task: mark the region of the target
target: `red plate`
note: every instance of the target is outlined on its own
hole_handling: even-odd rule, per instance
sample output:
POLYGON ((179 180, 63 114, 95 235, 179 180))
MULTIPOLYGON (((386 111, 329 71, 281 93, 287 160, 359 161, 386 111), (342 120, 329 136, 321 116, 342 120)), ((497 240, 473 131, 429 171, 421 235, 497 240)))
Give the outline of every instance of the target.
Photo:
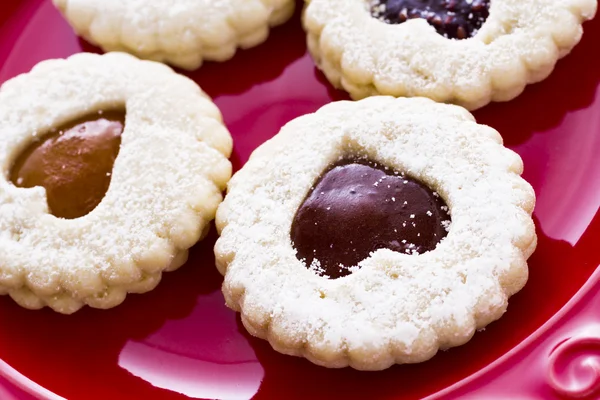
MULTIPOLYGON (((155 292, 129 296, 123 305, 109 311, 86 309, 67 317, 46 310, 29 312, 17 306, 7 297, 0 297, 0 399, 63 398, 74 399, 182 399, 187 398, 258 399, 377 398, 466 397, 467 393, 476 398, 549 398, 580 395, 599 398, 600 362, 600 272, 593 273, 600 263, 600 212, 600 99, 597 95, 600 77, 600 20, 586 24, 582 42, 545 82, 529 87, 523 95, 511 103, 492 105, 476 113, 478 120, 499 129, 508 145, 522 155, 525 163, 525 177, 534 187, 539 198, 535 214, 540 244, 530 261, 530 278, 524 290, 511 299, 508 313, 464 346, 438 354, 430 361, 417 365, 396 366, 383 372, 369 373, 350 370, 330 370, 314 366, 305 360, 277 354, 267 343, 247 335, 236 314, 226 308, 220 290, 221 278, 215 268, 213 254, 214 234, 194 248, 189 263, 179 271, 167 274, 155 292)), ((332 89, 315 68, 307 53, 298 13, 290 23, 274 31, 270 39, 260 47, 239 53, 231 62, 207 65, 190 75, 216 100, 235 139, 233 163, 239 169, 254 148, 275 134, 284 123, 345 95, 332 89)), ((0 4, 0 82, 27 71, 39 61, 93 49, 78 39, 48 0, 3 0, 0 4)))

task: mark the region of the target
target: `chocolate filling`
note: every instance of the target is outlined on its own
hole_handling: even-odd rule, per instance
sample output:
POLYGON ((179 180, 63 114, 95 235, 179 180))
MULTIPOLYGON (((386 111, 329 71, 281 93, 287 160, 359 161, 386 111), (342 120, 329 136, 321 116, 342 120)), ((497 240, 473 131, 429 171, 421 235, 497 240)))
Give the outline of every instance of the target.
POLYGON ((490 0, 376 0, 371 5, 371 12, 373 16, 390 24, 399 24, 414 18, 422 18, 435 28, 438 33, 448 38, 457 39, 464 39, 474 36, 489 16, 490 0))
POLYGON ((434 249, 446 235, 450 222, 448 207, 439 195, 417 180, 368 160, 358 159, 347 159, 333 165, 323 173, 298 209, 292 224, 290 236, 298 259, 302 260, 306 266, 321 275, 334 279, 351 274, 359 262, 368 257, 371 252, 384 248, 408 254, 420 254, 434 249))
POLYGON ((10 179, 16 186, 26 188, 41 186, 46 189, 48 206, 52 214, 59 218, 74 219, 85 215, 92 211, 102 200, 109 186, 114 162, 119 152, 122 132, 124 128, 125 112, 109 111, 86 116, 56 129, 40 141, 34 143, 21 153, 11 169, 10 179))

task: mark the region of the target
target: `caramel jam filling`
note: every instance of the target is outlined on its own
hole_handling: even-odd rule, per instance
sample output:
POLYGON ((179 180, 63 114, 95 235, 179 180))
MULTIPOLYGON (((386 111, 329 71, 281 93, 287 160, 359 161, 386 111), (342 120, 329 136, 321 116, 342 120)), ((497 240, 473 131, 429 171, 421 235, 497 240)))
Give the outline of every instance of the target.
POLYGON ((434 249, 447 234, 450 221, 449 209, 443 199, 424 184, 397 171, 392 170, 372 161, 363 159, 349 159, 332 165, 323 173, 298 209, 292 224, 290 235, 298 259, 303 261, 307 267, 322 276, 334 279, 348 275, 355 271, 359 262, 368 257, 372 251, 384 248, 407 254, 420 254, 434 249))
POLYGON ((19 155, 11 170, 10 179, 16 186, 26 188, 41 186, 46 189, 48 205, 51 213, 58 218, 75 219, 88 214, 101 202, 109 186, 114 162, 119 152, 125 121, 125 111, 105 111, 82 117, 53 130, 41 140, 32 144, 19 155))

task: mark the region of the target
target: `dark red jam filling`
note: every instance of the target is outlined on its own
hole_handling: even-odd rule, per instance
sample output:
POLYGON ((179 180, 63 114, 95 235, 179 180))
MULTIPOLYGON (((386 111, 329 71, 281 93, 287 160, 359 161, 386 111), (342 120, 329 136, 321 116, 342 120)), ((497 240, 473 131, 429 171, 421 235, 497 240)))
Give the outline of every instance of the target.
POLYGON ((435 28, 440 35, 454 39, 464 39, 474 36, 489 16, 490 0, 375 0, 371 6, 371 12, 373 16, 390 24, 399 24, 414 18, 422 18, 435 28))
POLYGON ((450 221, 449 209, 441 197, 419 181, 369 160, 352 159, 338 162, 327 169, 320 177, 299 208, 292 223, 291 238, 298 259, 302 260, 306 266, 319 274, 334 279, 348 275, 373 251, 384 248, 407 254, 420 254, 434 249, 447 234, 450 221))

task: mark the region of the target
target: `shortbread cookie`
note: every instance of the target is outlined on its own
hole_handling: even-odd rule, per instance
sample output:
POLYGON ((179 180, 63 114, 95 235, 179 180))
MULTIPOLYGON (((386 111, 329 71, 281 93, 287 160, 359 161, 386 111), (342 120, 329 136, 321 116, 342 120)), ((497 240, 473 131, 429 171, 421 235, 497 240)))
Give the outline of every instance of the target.
POLYGON ((536 198, 530 185, 520 177, 523 167, 521 157, 503 146, 497 130, 476 123, 466 109, 421 98, 398 98, 378 96, 356 102, 335 102, 312 114, 301 117, 284 126, 278 135, 257 149, 243 168, 231 179, 224 202, 218 208, 216 222, 221 235, 215 246, 217 267, 225 277, 222 289, 227 305, 241 314, 243 324, 252 335, 268 340, 277 352, 304 357, 325 367, 351 367, 363 370, 381 370, 395 363, 422 362, 439 350, 466 343, 475 332, 504 314, 509 297, 521 289, 528 278, 527 260, 536 247, 536 234, 531 215, 536 198))
POLYGON ((200 67, 203 60, 216 61, 224 61, 232 58, 238 47, 245 49, 256 46, 266 40, 271 27, 284 23, 290 18, 294 10, 294 0, 88 0, 53 0, 74 29, 77 34, 106 51, 125 51, 142 58, 169 63, 174 66, 190 70, 200 67))
POLYGON ((4 172, 0 179, 0 294, 8 294, 23 307, 36 309, 48 306, 61 313, 73 313, 85 304, 97 308, 109 308, 120 304, 128 293, 141 293, 153 289, 160 281, 162 272, 176 269, 186 261, 188 249, 206 234, 231 173, 231 165, 227 158, 232 150, 232 139, 223 124, 219 110, 194 82, 174 72, 163 64, 139 60, 124 53, 110 53, 103 56, 83 53, 64 60, 51 60, 40 63, 30 72, 6 82, 0 89, 0 162, 4 172))
POLYGON ((483 106, 492 101, 508 101, 519 95, 528 84, 543 80, 551 73, 558 59, 568 54, 581 38, 583 21, 593 18, 597 7, 597 0, 429 0, 425 1, 403 0, 306 0, 307 4, 303 17, 303 23, 308 35, 308 47, 317 65, 334 86, 348 91, 354 100, 380 94, 400 97, 425 96, 437 101, 455 103, 472 110, 483 106))

